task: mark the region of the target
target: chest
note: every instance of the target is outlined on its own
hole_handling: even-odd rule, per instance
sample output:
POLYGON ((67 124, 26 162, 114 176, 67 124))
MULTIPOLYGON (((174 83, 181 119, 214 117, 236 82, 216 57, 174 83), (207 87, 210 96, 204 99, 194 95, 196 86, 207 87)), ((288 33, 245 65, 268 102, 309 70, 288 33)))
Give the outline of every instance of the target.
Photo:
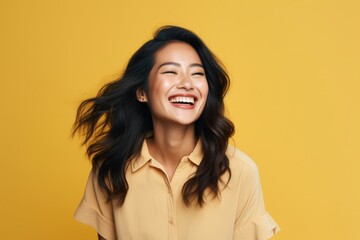
POLYGON ((221 199, 213 199, 209 196, 206 200, 206 204, 202 207, 194 206, 187 207, 183 202, 182 197, 182 187, 192 174, 196 172, 197 166, 190 163, 182 162, 175 171, 170 183, 164 171, 157 167, 150 164, 143 167, 134 173, 130 171, 127 174, 129 188, 124 205, 122 207, 114 209, 114 217, 118 239, 154 239, 158 240, 183 239, 232 239, 232 235, 236 216, 236 195, 229 187, 222 192, 221 199))

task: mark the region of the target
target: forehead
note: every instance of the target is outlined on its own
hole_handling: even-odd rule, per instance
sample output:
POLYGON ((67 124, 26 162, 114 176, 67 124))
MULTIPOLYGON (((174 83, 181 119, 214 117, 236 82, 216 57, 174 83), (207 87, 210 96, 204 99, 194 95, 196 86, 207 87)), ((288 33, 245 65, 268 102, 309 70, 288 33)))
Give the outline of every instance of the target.
POLYGON ((171 42, 166 45, 155 53, 155 64, 160 64, 167 61, 182 62, 187 61, 193 63, 197 63, 201 64, 201 60, 194 48, 190 45, 184 42, 171 42))

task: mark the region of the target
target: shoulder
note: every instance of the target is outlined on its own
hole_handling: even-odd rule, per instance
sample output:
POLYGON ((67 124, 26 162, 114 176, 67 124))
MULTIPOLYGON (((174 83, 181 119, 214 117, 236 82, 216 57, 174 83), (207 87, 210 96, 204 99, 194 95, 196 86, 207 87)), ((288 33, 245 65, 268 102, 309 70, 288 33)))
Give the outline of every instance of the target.
POLYGON ((231 145, 229 145, 226 151, 226 154, 229 159, 231 165, 235 165, 233 166, 238 167, 244 166, 243 167, 249 168, 253 171, 258 171, 258 168, 255 162, 246 154, 242 151, 238 149, 231 145))
POLYGON ((231 145, 229 145, 227 149, 226 154, 229 160, 231 172, 232 176, 240 180, 240 179, 245 180, 249 180, 256 184, 259 180, 259 175, 258 168, 255 162, 247 154, 231 145))

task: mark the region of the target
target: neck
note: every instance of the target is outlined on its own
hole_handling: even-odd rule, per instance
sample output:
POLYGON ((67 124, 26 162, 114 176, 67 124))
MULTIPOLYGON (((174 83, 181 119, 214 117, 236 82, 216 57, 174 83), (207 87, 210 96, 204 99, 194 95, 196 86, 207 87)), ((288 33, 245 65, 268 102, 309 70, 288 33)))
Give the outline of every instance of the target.
POLYGON ((153 137, 148 139, 147 141, 150 153, 165 169, 170 176, 174 172, 179 163, 183 157, 188 155, 192 152, 196 145, 195 128, 194 124, 187 126, 178 125, 174 126, 174 125, 169 126, 162 124, 164 123, 158 124, 154 123, 153 127, 154 127, 153 137))

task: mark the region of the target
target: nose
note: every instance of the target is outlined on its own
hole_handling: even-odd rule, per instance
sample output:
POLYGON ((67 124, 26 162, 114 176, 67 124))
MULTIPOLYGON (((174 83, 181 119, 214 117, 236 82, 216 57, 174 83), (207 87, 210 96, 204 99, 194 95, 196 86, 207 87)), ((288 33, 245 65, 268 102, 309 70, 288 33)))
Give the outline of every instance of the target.
POLYGON ((186 90, 190 90, 193 89, 193 83, 191 78, 185 74, 182 76, 181 77, 179 83, 177 85, 178 88, 182 88, 186 90))

